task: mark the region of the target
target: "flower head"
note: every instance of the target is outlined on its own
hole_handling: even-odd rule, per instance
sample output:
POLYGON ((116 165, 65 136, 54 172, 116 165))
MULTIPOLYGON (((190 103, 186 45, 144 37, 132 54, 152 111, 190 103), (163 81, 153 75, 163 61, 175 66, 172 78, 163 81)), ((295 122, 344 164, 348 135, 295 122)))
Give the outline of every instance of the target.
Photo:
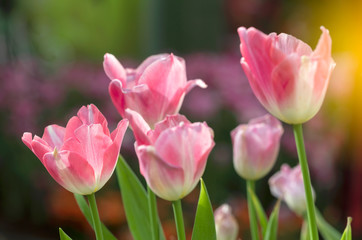
POLYGON ((46 127, 42 138, 35 135, 33 139, 31 133, 27 132, 23 134, 22 140, 26 145, 40 160, 52 177, 62 186, 71 192, 86 195, 90 194, 97 191, 104 186, 112 174, 116 164, 124 134, 128 126, 128 120, 123 120, 119 122, 117 127, 111 134, 107 126, 107 121, 95 105, 92 104, 87 106, 83 106, 78 112, 77 116, 72 117, 65 128, 57 125, 51 125, 46 127))
POLYGON ((266 175, 274 165, 279 151, 281 134, 283 134, 283 129, 281 123, 271 115, 267 114, 265 116, 253 119, 247 124, 241 124, 231 132, 231 134, 233 145, 233 160, 235 171, 242 177, 251 180, 256 180, 266 175))
POLYGON ((276 197, 285 201, 291 210, 292 209, 297 214, 301 215, 305 212, 306 208, 306 200, 304 187, 303 178, 300 165, 298 165, 291 169, 287 164, 283 164, 280 171, 274 174, 269 180, 269 184, 272 195, 276 197))
POLYGON ((103 67, 107 75, 111 80, 109 87, 109 92, 113 102, 122 117, 125 117, 125 109, 128 108, 139 113, 152 129, 156 123, 164 119, 168 115, 177 114, 182 104, 185 94, 195 86, 199 86, 205 89, 206 85, 202 80, 195 80, 187 81, 185 63, 183 59, 172 54, 162 54, 150 56, 136 69, 125 69, 117 59, 112 55, 107 53, 104 57, 103 67))
POLYGON ((212 129, 208 127, 206 123, 191 123, 182 115, 169 115, 163 121, 156 123, 154 131, 137 112, 127 109, 126 112, 127 117, 130 121, 136 139, 135 148, 139 161, 141 174, 145 177, 147 183, 156 195, 164 199, 171 201, 177 200, 182 198, 191 192, 197 184, 205 169, 207 158, 214 145, 212 129))
POLYGON ((218 240, 236 240, 237 238, 239 227, 237 222, 235 218, 232 214, 232 210, 230 206, 228 204, 224 204, 215 210, 214 214, 217 239, 218 240))
POLYGON ((273 115, 283 121, 290 124, 298 124, 306 122, 314 116, 319 110, 323 102, 328 85, 331 73, 334 68, 335 64, 331 56, 331 39, 328 30, 321 26, 322 33, 317 46, 314 51, 305 43, 298 39, 290 35, 283 33, 277 35, 274 33, 267 35, 254 28, 248 28, 240 27, 238 31, 241 43, 240 48, 242 56, 241 64, 248 78, 254 93, 263 106, 273 115))

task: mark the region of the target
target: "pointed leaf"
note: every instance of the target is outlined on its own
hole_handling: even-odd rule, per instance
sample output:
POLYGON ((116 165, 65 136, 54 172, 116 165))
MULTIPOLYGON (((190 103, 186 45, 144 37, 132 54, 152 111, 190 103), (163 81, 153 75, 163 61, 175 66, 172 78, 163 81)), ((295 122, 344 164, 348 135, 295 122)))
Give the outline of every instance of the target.
POLYGON ((316 210, 316 218, 317 224, 319 231, 325 240, 340 240, 341 238, 341 233, 334 228, 325 220, 323 216, 317 208, 316 210))
POLYGON ((59 227, 59 232, 60 240, 73 240, 60 228, 59 227))
POLYGON ((247 189, 251 197, 252 201, 252 203, 257 214, 257 217, 260 224, 262 230, 263 236, 264 238, 264 233, 266 232, 267 224, 268 221, 267 216, 257 196, 254 192, 249 186, 248 189, 247 189))
MULTIPOLYGON (((149 239, 151 235, 151 226, 149 217, 148 198, 147 194, 144 187, 130 167, 128 165, 120 154, 116 167, 116 171, 118 182, 119 184, 128 225, 134 239, 139 240, 149 239)), ((160 225, 160 239, 164 240, 165 239, 161 224, 160 225)))
POLYGON ((301 231, 300 240, 310 240, 309 233, 308 221, 304 220, 303 223, 301 231))
POLYGON ((277 238, 278 220, 280 205, 280 200, 278 200, 270 216, 267 226, 266 231, 264 235, 266 237, 263 239, 268 240, 276 240, 277 238))
POLYGON ((212 206, 207 191, 206 187, 203 180, 201 178, 200 181, 200 194, 197 208, 194 226, 192 236, 192 240, 203 240, 207 239, 210 240, 216 240, 216 233, 215 224, 212 206))
POLYGON ((341 240, 352 240, 352 231, 351 224, 352 218, 350 217, 348 217, 347 221, 347 225, 345 230, 342 236, 341 240))
MULTIPOLYGON (((90 209, 89 210, 89 206, 86 201, 83 195, 75 194, 74 195, 74 196, 79 207, 81 211, 92 228, 94 229, 93 226, 93 222, 90 209)), ((101 225, 104 239, 111 240, 117 240, 117 239, 103 223, 101 225)))

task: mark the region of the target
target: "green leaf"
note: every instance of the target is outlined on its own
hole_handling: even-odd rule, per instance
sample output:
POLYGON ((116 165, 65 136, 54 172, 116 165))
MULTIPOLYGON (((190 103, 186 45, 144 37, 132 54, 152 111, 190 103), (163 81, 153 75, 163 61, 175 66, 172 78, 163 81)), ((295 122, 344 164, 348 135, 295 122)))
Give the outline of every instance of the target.
POLYGON ((308 221, 306 220, 304 220, 303 223, 300 236, 300 240, 310 240, 309 234, 308 221))
POLYGON ((258 198, 254 192, 249 186, 248 189, 247 189, 251 197, 254 208, 257 214, 257 217, 261 227, 263 235, 263 238, 266 231, 268 221, 267 216, 258 198))
MULTIPOLYGON (((92 228, 94 229, 93 224, 93 222, 91 212, 89 206, 86 201, 83 195, 75 194, 74 195, 74 196, 79 207, 81 211, 92 228)), ((102 222, 102 231, 104 239, 111 240, 118 240, 102 222)))
POLYGON ((59 232, 60 240, 73 240, 60 228, 59 227, 59 232))
MULTIPOLYGON (((334 228, 325 220, 323 216, 318 209, 314 209, 316 210, 316 218, 317 224, 319 231, 325 240, 340 240, 341 236, 341 233, 334 228)), ((306 221, 306 216, 305 219, 306 221)))
POLYGON ((203 180, 201 178, 200 180, 200 184, 201 186, 199 199, 196 214, 194 226, 192 236, 192 240, 216 240, 216 234, 214 218, 212 206, 207 191, 206 187, 203 180))
MULTIPOLYGON (((147 194, 143 186, 137 177, 132 170, 128 165, 120 154, 116 168, 117 179, 119 184, 128 225, 134 239, 139 240, 149 239, 151 235, 151 226, 149 217, 148 198, 147 194)), ((164 240, 165 239, 161 224, 160 224, 160 239, 164 240)))
POLYGON ((278 220, 280 205, 280 200, 278 200, 270 216, 267 226, 265 234, 264 240, 276 240, 277 238, 278 220))
POLYGON ((342 236, 341 240, 352 240, 352 230, 351 226, 352 218, 350 217, 348 217, 347 221, 347 225, 345 230, 342 236))

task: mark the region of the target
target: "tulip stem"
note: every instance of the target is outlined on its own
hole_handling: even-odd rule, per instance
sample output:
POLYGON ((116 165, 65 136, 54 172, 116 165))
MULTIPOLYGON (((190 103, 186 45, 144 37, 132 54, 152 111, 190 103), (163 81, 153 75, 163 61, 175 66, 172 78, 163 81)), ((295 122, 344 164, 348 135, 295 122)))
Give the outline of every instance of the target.
POLYGON ((152 190, 151 190, 149 186, 147 186, 148 194, 148 200, 149 214, 151 226, 152 238, 154 240, 158 240, 159 238, 159 231, 157 212, 157 206, 156 197, 152 190))
POLYGON ((100 220, 96 202, 95 194, 93 192, 92 194, 88 195, 87 196, 91 212, 93 223, 93 228, 95 232, 96 238, 98 240, 103 240, 103 235, 101 226, 101 222, 100 220))
MULTIPOLYGON (((247 190, 247 196, 248 206, 249 218, 250 228, 251 232, 252 240, 259 240, 258 226, 256 216, 255 210, 252 199, 250 194, 247 190)), ((255 190, 255 182, 252 180, 247 180, 247 189, 249 188, 254 192, 255 190)))
POLYGON ((312 191, 311 182, 307 159, 305 149, 303 135, 302 124, 297 124, 293 126, 295 138, 297 149, 299 161, 303 177, 304 186, 306 198, 307 206, 307 212, 309 232, 311 240, 317 240, 319 239, 317 226, 316 222, 316 218, 314 202, 312 191))
POLYGON ((181 200, 180 199, 176 201, 175 201, 172 203, 174 214, 176 226, 177 232, 178 240, 186 240, 184 223, 183 219, 183 215, 182 210, 181 200))

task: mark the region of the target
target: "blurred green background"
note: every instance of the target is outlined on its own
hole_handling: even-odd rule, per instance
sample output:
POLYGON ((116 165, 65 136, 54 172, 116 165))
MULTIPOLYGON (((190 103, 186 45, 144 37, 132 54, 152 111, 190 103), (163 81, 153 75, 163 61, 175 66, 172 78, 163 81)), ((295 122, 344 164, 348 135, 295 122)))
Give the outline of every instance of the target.
MULTIPOLYGON (((82 106, 94 102, 106 116, 112 130, 121 118, 112 104, 108 92, 109 81, 102 70, 103 55, 108 52, 113 54, 127 67, 135 67, 148 56, 162 52, 171 52, 185 58, 189 79, 202 78, 209 86, 206 90, 195 89, 186 96, 181 112, 193 121, 205 121, 214 129, 216 145, 209 159, 204 177, 214 208, 226 202, 231 205, 240 227, 239 236, 243 239, 249 239, 247 208, 245 201, 245 182, 233 171, 230 132, 238 125, 265 113, 253 95, 240 65, 239 40, 235 29, 240 26, 253 26, 265 32, 285 32, 300 38, 314 48, 321 32, 318 28, 322 25, 329 29, 333 40, 333 56, 337 66, 333 74, 325 102, 319 114, 305 126, 305 136, 313 183, 317 196, 316 204, 327 220, 342 231, 348 216, 353 216, 353 233, 356 238, 362 237, 362 150, 361 126, 362 118, 362 73, 361 69, 362 49, 362 2, 355 0, 337 1, 244 0, 186 0, 182 1, 150 0, 61 0, 0 0, 0 239, 58 239, 58 226, 77 239, 92 239, 93 234, 77 207, 72 195, 64 190, 55 183, 40 162, 21 141, 22 133, 28 131, 41 136, 45 126, 55 123, 64 126, 67 120, 82 106)), ((114 175, 110 182, 97 194, 101 218, 120 239, 131 239, 114 175)), ((293 135, 289 127, 285 126, 281 152, 277 164, 269 175, 257 183, 257 192, 265 208, 270 211, 276 200, 270 195, 267 180, 285 162, 293 166, 297 164, 293 135)), ((299 231, 302 220, 282 204, 278 239, 299 239, 299 231)), ((171 204, 159 199, 159 210, 165 232, 169 239, 174 239, 175 233, 171 204)), ((190 237, 198 194, 198 188, 183 200, 187 232, 190 237)), ((134 153, 132 132, 127 132, 121 151, 137 174, 138 164, 134 153)))

